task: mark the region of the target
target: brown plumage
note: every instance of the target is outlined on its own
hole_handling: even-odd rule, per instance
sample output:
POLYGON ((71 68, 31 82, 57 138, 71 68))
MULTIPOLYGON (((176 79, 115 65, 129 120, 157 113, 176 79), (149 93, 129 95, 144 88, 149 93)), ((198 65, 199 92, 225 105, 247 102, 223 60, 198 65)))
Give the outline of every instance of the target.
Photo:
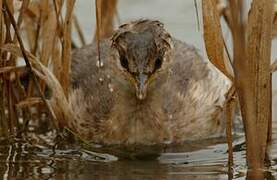
POLYGON ((159 21, 139 20, 120 26, 111 39, 101 41, 101 62, 98 62, 96 44, 89 45, 75 51, 72 57, 72 87, 69 97, 70 105, 78 117, 68 123, 68 126, 82 137, 93 142, 107 144, 148 144, 178 142, 205 138, 220 135, 224 128, 222 108, 225 100, 224 96, 230 85, 229 81, 209 63, 199 56, 195 48, 183 42, 172 38, 159 21))

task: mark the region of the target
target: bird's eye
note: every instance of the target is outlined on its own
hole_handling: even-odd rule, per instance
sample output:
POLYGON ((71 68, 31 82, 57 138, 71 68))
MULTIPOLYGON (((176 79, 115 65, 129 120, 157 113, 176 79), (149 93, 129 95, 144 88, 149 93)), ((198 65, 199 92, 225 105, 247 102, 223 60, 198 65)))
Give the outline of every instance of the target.
POLYGON ((128 69, 128 61, 126 57, 124 56, 120 56, 120 63, 123 68, 128 69))
POLYGON ((155 62, 155 67, 154 71, 155 71, 161 68, 162 62, 161 58, 157 58, 155 62))

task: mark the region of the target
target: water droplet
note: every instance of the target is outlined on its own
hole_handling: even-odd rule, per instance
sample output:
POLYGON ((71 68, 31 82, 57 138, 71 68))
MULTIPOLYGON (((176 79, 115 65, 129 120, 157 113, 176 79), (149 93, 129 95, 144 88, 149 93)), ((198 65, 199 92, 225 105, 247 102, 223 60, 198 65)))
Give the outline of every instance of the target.
POLYGON ((138 97, 141 101, 143 99, 143 95, 141 94, 140 93, 138 97))
POLYGON ((23 123, 23 118, 18 118, 19 123, 23 123))
POLYGON ((100 63, 98 59, 96 62, 96 66, 99 68, 100 67, 100 63))
POLYGON ((104 80, 101 76, 99 79, 100 82, 103 82, 104 80))
POLYGON ((164 140, 164 142, 162 143, 167 144, 171 144, 173 142, 170 140, 164 140))
POLYGON ((113 86, 113 85, 109 83, 108 86, 108 87, 111 93, 112 92, 114 91, 113 86))
POLYGON ((105 66, 104 65, 103 61, 101 61, 97 60, 96 65, 98 68, 101 67, 105 66))
POLYGON ((110 75, 108 74, 107 73, 107 78, 110 79, 110 75))

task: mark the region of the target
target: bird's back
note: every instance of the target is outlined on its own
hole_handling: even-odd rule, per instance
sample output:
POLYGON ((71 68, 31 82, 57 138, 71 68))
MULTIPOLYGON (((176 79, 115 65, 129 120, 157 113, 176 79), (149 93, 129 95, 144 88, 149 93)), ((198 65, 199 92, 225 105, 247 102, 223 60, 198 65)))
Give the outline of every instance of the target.
POLYGON ((101 42, 101 60, 99 63, 97 47, 96 44, 87 45, 81 48, 74 51, 72 55, 71 76, 71 89, 69 97, 69 101, 71 106, 73 110, 77 116, 77 119, 73 119, 68 124, 71 128, 81 135, 84 135, 84 137, 92 136, 95 132, 99 131, 99 125, 103 119, 106 119, 108 115, 114 104, 114 100, 113 87, 111 87, 110 83, 111 69, 112 63, 107 63, 110 59, 110 46, 108 40, 101 42))

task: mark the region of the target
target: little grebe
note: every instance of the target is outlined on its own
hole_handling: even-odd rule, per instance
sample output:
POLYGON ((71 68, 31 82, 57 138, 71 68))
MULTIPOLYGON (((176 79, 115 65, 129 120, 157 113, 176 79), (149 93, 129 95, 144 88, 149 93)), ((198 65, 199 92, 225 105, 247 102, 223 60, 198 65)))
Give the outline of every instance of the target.
POLYGON ((220 135, 224 132, 223 107, 225 100, 225 94, 230 86, 229 80, 207 61, 202 58, 194 47, 171 37, 169 33, 165 30, 161 22, 149 20, 138 20, 120 26, 110 40, 103 40, 100 45, 101 51, 101 59, 99 63, 96 43, 74 51, 72 57, 72 67, 71 71, 72 83, 69 99, 70 105, 77 117, 68 122, 69 127, 83 138, 97 143, 110 144, 139 144, 148 145, 160 143, 178 143, 188 140, 196 140, 220 135))

